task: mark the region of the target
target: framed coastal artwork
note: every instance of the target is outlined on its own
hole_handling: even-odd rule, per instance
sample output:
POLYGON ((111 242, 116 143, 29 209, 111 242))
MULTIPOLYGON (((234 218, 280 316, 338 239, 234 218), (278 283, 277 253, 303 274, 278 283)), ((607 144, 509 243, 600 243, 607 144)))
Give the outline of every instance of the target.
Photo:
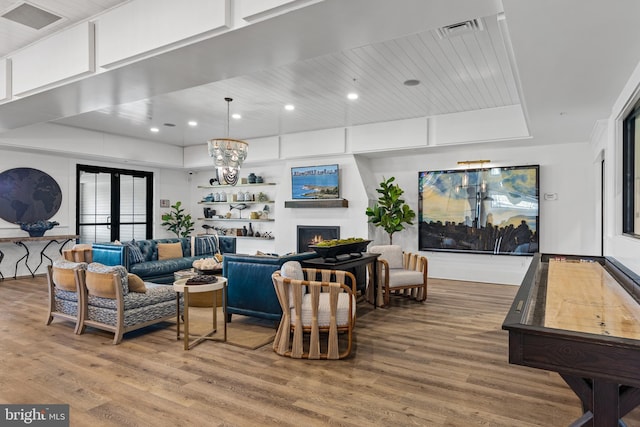
POLYGON ((291 169, 292 198, 296 200, 323 199, 337 199, 340 197, 339 178, 339 164, 331 164, 328 165, 293 167, 291 169))
POLYGON ((427 251, 444 251, 512 255, 531 255, 539 250, 539 165, 456 170, 424 171, 419 173, 419 249, 427 251))

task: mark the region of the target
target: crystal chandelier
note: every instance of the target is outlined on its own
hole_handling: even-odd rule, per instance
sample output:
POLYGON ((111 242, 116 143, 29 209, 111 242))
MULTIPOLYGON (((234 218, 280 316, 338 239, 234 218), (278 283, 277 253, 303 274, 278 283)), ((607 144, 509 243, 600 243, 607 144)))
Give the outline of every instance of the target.
POLYGON ((227 127, 226 129, 227 137, 223 138, 216 138, 208 141, 208 148, 209 156, 213 158, 214 165, 217 169, 219 183, 224 184, 234 185, 238 182, 239 174, 239 170, 248 153, 248 143, 244 141, 229 138, 229 104, 233 99, 228 97, 224 99, 227 103, 227 127))

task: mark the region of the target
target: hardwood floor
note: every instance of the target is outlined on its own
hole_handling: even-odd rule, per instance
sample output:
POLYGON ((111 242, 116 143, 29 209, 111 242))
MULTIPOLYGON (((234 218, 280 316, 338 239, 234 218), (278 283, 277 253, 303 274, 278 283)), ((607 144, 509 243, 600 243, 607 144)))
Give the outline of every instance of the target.
MULTIPOLYGON (((45 327, 47 294, 44 277, 0 281, 0 327, 3 335, 0 344, 0 403, 69 403, 72 426, 328 426, 566 426, 581 414, 579 401, 557 374, 507 364, 507 333, 499 328, 516 292, 517 287, 430 279, 428 301, 424 304, 393 297, 391 308, 374 310, 363 301, 357 321, 353 356, 343 361, 300 361, 277 356, 268 345, 253 351, 223 343, 207 342, 185 352, 175 336, 175 323, 126 334, 121 345, 112 346, 112 335, 91 328, 83 335, 74 335, 72 324, 57 320, 45 327)), ((631 426, 640 426, 640 410, 636 410, 624 419, 631 426)))

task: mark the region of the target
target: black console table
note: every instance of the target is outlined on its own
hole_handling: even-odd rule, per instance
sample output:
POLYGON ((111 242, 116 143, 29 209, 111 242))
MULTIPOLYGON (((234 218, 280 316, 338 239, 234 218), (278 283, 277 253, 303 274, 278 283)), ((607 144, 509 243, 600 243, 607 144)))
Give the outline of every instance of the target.
MULTIPOLYGON (((377 260, 380 254, 376 253, 363 253, 362 256, 354 257, 344 260, 340 260, 333 262, 328 261, 321 257, 303 260, 300 261, 303 268, 313 268, 326 269, 341 270, 345 271, 351 269, 355 269, 359 267, 365 267, 369 264, 372 264, 373 268, 372 280, 373 284, 373 302, 374 308, 377 307, 377 298, 379 289, 377 273, 377 260)), ((356 280, 360 280, 359 274, 356 274, 356 280)), ((363 280, 367 280, 365 276, 363 280)))
MULTIPOLYGON (((79 238, 79 235, 50 235, 52 236, 30 237, 16 237, 0 238, 0 244, 5 243, 13 243, 24 248, 26 254, 16 261, 14 276, 15 280, 17 277, 18 266, 21 261, 24 260, 25 265, 33 277, 46 258, 52 263, 53 261, 45 252, 48 247, 53 243, 60 244, 59 249, 59 253, 62 254, 62 250, 69 241, 79 238), (47 242, 40 252, 40 262, 33 271, 28 262, 28 258, 30 254, 29 247, 25 244, 28 242, 37 242, 40 241, 45 241, 47 242)), ((4 253, 0 249, 0 264, 4 258, 4 253)), ((0 270, 0 278, 4 281, 4 276, 0 270)))

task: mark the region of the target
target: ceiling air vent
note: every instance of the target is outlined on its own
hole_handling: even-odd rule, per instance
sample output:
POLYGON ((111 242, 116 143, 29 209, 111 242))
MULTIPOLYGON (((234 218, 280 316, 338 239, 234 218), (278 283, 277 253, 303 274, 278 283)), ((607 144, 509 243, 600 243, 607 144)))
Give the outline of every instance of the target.
POLYGON ((473 19, 442 27, 436 30, 438 35, 440 39, 447 39, 453 37, 471 33, 483 30, 483 25, 481 19, 473 19))
POLYGON ((61 19, 61 17, 27 3, 21 3, 16 7, 4 13, 1 17, 27 26, 34 29, 39 30, 61 19))

